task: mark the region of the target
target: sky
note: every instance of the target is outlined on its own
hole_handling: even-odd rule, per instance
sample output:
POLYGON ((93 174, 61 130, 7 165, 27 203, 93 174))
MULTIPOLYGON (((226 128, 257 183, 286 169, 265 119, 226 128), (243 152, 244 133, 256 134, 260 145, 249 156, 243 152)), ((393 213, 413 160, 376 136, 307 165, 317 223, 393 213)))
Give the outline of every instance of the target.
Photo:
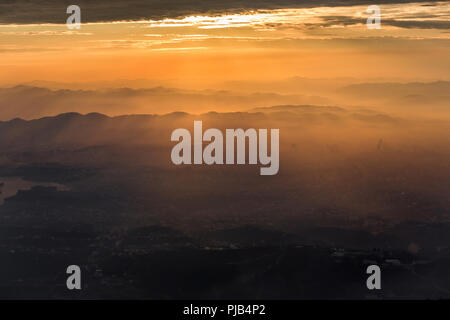
POLYGON ((78 1, 81 12, 81 29, 69 29, 66 25, 68 2, 51 1, 0 1, 0 85, 16 84, 36 80, 71 82, 105 81, 119 79, 151 79, 157 81, 177 80, 179 84, 247 80, 252 81, 279 80, 291 77, 322 78, 354 77, 360 79, 393 78, 408 81, 435 80, 449 80, 450 60, 450 2, 423 1, 419 2, 401 1, 378 1, 381 12, 381 29, 369 29, 366 24, 369 14, 365 11, 375 1, 335 1, 287 0, 279 1, 251 0, 244 3, 240 1, 183 1, 179 0, 161 1, 78 1))

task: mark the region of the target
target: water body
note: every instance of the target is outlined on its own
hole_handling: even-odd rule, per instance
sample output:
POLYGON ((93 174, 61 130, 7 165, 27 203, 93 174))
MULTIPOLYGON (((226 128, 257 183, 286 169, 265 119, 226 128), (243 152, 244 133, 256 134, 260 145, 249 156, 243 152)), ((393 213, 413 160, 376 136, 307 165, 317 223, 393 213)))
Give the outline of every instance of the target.
POLYGON ((0 177, 0 205, 4 203, 4 199, 16 195, 19 190, 28 190, 35 186, 56 187, 60 191, 66 191, 70 188, 61 184, 50 182, 37 182, 25 180, 20 177, 0 177))

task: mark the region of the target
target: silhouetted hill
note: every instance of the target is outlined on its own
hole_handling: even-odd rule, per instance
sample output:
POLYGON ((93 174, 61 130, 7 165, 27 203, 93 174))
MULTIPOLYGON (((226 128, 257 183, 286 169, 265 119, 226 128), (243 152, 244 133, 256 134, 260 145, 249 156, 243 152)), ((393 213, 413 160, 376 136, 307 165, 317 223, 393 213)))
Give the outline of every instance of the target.
POLYGON ((232 128, 248 128, 281 127, 301 124, 307 126, 325 124, 333 124, 337 125, 351 121, 374 124, 389 124, 398 120, 387 115, 365 110, 349 111, 339 107, 326 107, 306 105, 286 105, 253 109, 249 112, 241 112, 223 113, 211 112, 200 115, 194 115, 183 112, 176 112, 163 115, 138 114, 132 115, 123 115, 111 117, 100 113, 89 113, 84 115, 74 112, 67 113, 31 120, 25 120, 17 118, 9 121, 0 121, 0 147, 4 150, 18 150, 30 148, 30 150, 43 149, 47 147, 74 147, 79 148, 93 146, 116 144, 142 144, 167 145, 171 132, 177 128, 192 128, 194 120, 205 120, 205 127, 232 128))

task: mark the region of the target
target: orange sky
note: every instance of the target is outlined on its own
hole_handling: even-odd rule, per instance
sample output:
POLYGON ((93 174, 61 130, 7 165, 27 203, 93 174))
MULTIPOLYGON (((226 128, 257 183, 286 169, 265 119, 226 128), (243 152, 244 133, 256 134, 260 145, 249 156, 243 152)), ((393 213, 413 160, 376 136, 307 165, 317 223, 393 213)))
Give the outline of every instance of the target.
POLYGON ((444 2, 432 8, 418 4, 382 5, 382 28, 378 30, 368 30, 365 23, 368 16, 364 6, 300 9, 266 10, 243 15, 238 14, 213 17, 189 17, 172 20, 82 24, 81 30, 68 30, 65 25, 0 25, 0 49, 2 56, 0 63, 0 84, 11 84, 34 80, 73 81, 81 82, 86 81, 145 78, 152 79, 180 79, 188 81, 210 81, 278 79, 294 76, 318 78, 343 77, 371 78, 390 77, 409 79, 447 79, 450 68, 450 30, 441 28, 430 28, 427 23, 448 19, 450 4, 444 2), (425 27, 399 27, 393 21, 421 23, 425 27), (422 18, 406 17, 406 13, 413 13, 422 18), (337 17, 331 24, 328 17, 337 17), (431 11, 435 17, 427 18, 431 11))

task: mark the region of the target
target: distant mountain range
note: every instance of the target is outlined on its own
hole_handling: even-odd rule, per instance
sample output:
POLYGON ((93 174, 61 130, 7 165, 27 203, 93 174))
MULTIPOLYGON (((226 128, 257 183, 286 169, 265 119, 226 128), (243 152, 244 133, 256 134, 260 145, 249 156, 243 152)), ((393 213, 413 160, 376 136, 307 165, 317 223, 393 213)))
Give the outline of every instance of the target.
POLYGON ((52 116, 63 113, 72 112, 88 113, 93 112, 98 112, 110 115, 135 114, 164 114, 177 111, 200 113, 211 111, 241 111, 253 107, 283 104, 330 104, 329 99, 299 94, 282 94, 267 92, 242 93, 220 90, 184 90, 172 88, 159 87, 135 89, 129 88, 121 88, 90 90, 50 89, 46 88, 20 85, 8 88, 0 88, 0 120, 9 120, 17 117, 27 119, 31 119, 46 116, 52 116))
POLYGON ((450 106, 450 81, 437 81, 426 83, 417 82, 407 83, 370 83, 352 84, 339 89, 338 93, 345 97, 356 99, 365 103, 368 102, 386 104, 386 101, 394 105, 407 107, 413 105, 420 105, 432 107, 435 106, 450 106))
POLYGON ((270 107, 256 108, 246 112, 223 113, 211 112, 199 115, 195 115, 182 112, 175 112, 163 115, 140 114, 136 115, 124 115, 112 117, 98 113, 89 113, 84 115, 73 112, 31 120, 25 120, 18 118, 7 121, 0 121, 0 147, 4 150, 29 150, 50 147, 82 147, 107 144, 145 144, 168 145, 171 131, 177 128, 191 128, 194 120, 204 120, 205 126, 221 128, 249 128, 286 127, 306 127, 312 125, 340 125, 352 122, 364 124, 397 125, 405 120, 368 110, 349 110, 339 107, 303 105, 283 105, 270 107))
POLYGON ((314 79, 292 78, 284 81, 263 83, 249 82, 233 82, 222 84, 221 89, 195 90, 188 90, 158 86, 148 88, 139 88, 139 83, 143 84, 147 82, 134 82, 135 88, 119 87, 95 89, 70 89, 59 87, 54 84, 37 82, 34 84, 47 85, 54 89, 28 85, 0 88, 0 120, 8 120, 16 118, 31 119, 71 112, 86 113, 98 112, 111 116, 130 114, 164 114, 180 111, 198 114, 214 111, 220 112, 243 111, 255 108, 283 105, 315 105, 364 106, 368 108, 381 108, 385 111, 402 112, 411 107, 419 107, 418 111, 434 111, 441 112, 447 110, 450 103, 450 81, 399 83, 380 82, 366 83, 354 83, 356 79, 314 79))

